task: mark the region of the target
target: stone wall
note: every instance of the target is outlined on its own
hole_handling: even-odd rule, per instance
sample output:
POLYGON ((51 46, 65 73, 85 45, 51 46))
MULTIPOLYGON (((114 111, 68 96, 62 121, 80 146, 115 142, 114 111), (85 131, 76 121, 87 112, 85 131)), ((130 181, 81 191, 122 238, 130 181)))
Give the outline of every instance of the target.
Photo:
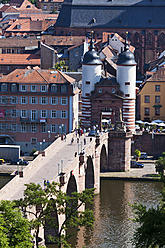
POLYGON ((137 149, 138 149, 143 152, 145 152, 149 155, 155 156, 159 155, 163 152, 165 152, 165 134, 163 133, 156 133, 154 134, 146 132, 142 132, 144 133, 141 135, 135 135, 133 136, 133 140, 131 150, 132 155, 134 155, 134 151, 137 149))

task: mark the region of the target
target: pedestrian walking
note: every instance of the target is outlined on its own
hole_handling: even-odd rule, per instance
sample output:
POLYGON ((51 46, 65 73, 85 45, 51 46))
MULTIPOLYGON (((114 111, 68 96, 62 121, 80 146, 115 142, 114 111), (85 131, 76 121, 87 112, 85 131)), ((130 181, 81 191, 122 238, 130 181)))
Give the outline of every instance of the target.
POLYGON ((84 138, 84 145, 86 145, 86 138, 84 138))
POLYGON ((77 138, 77 143, 79 143, 79 138, 77 138))

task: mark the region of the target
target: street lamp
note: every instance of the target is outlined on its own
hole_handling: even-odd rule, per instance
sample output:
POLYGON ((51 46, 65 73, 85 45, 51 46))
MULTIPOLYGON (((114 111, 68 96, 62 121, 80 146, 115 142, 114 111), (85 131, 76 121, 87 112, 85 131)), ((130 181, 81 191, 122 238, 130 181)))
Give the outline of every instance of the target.
POLYGON ((50 139, 50 131, 48 129, 48 145, 49 147, 50 139))
POLYGON ((43 151, 45 148, 45 139, 43 139, 43 151))
POLYGON ((42 142, 40 142, 40 152, 41 150, 42 142))

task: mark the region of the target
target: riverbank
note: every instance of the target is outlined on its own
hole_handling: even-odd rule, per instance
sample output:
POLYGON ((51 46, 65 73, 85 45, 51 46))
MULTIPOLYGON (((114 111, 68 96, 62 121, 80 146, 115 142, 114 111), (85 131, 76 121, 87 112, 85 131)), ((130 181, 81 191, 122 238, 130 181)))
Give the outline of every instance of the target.
POLYGON ((128 171, 124 172, 108 172, 100 173, 100 178, 106 180, 125 180, 134 181, 138 180, 145 181, 158 181, 159 179, 158 175, 156 172, 155 167, 154 160, 139 160, 141 161, 139 162, 144 164, 144 167, 142 168, 132 168, 128 171))

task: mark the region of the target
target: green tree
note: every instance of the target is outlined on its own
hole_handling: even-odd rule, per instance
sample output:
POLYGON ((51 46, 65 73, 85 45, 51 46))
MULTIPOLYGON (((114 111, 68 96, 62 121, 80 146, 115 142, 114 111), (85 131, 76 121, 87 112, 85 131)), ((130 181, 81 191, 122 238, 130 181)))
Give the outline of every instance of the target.
POLYGON ((140 158, 141 154, 141 153, 137 148, 134 152, 135 156, 138 158, 140 158))
POLYGON ((35 238, 36 242, 36 246, 39 247, 39 229, 41 225, 45 226, 45 222, 46 223, 53 228, 56 233, 55 237, 50 237, 51 241, 57 242, 59 248, 64 247, 70 247, 67 241, 69 237, 66 234, 67 229, 70 227, 84 226, 93 227, 94 218, 93 211, 87 208, 83 211, 80 210, 80 207, 83 205, 92 203, 94 194, 94 189, 87 189, 81 193, 74 192, 70 197, 65 193, 59 189, 58 184, 54 182, 51 183, 50 182, 43 191, 42 187, 38 184, 31 183, 26 185, 26 188, 24 192, 24 198, 16 202, 17 206, 21 207, 26 214, 30 214, 35 217, 31 220, 31 224, 36 234, 35 238), (65 221, 63 222, 59 231, 56 231, 58 228, 57 224, 56 219, 52 213, 52 212, 56 211, 58 215, 65 215, 65 221), (33 211, 32 207, 36 207, 37 211, 33 211), (31 206, 31 209, 28 208, 31 206))
POLYGON ((55 69, 61 71, 68 71, 68 66, 65 65, 65 61, 63 60, 64 61, 57 62, 55 65, 55 69))
POLYGON ((32 237, 30 233, 30 224, 28 220, 23 217, 21 212, 19 208, 15 208, 15 206, 14 202, 6 201, 1 201, 0 206, 0 247, 7 248, 32 248, 32 237))
POLYGON ((165 163, 165 153, 162 153, 162 156, 160 157, 159 158, 155 163, 156 173, 157 171, 160 175, 162 179, 164 177, 165 163))
POLYGON ((164 187, 162 192, 162 196, 159 204, 154 208, 155 207, 150 207, 148 210, 146 206, 145 206, 141 204, 136 204, 132 205, 132 208, 135 215, 134 221, 139 224, 139 227, 136 229, 132 242, 135 248, 161 248, 165 247, 165 182, 164 171, 163 167, 165 164, 165 153, 163 153, 161 157, 156 162, 156 170, 160 173, 161 177, 161 181, 164 183, 164 187))

